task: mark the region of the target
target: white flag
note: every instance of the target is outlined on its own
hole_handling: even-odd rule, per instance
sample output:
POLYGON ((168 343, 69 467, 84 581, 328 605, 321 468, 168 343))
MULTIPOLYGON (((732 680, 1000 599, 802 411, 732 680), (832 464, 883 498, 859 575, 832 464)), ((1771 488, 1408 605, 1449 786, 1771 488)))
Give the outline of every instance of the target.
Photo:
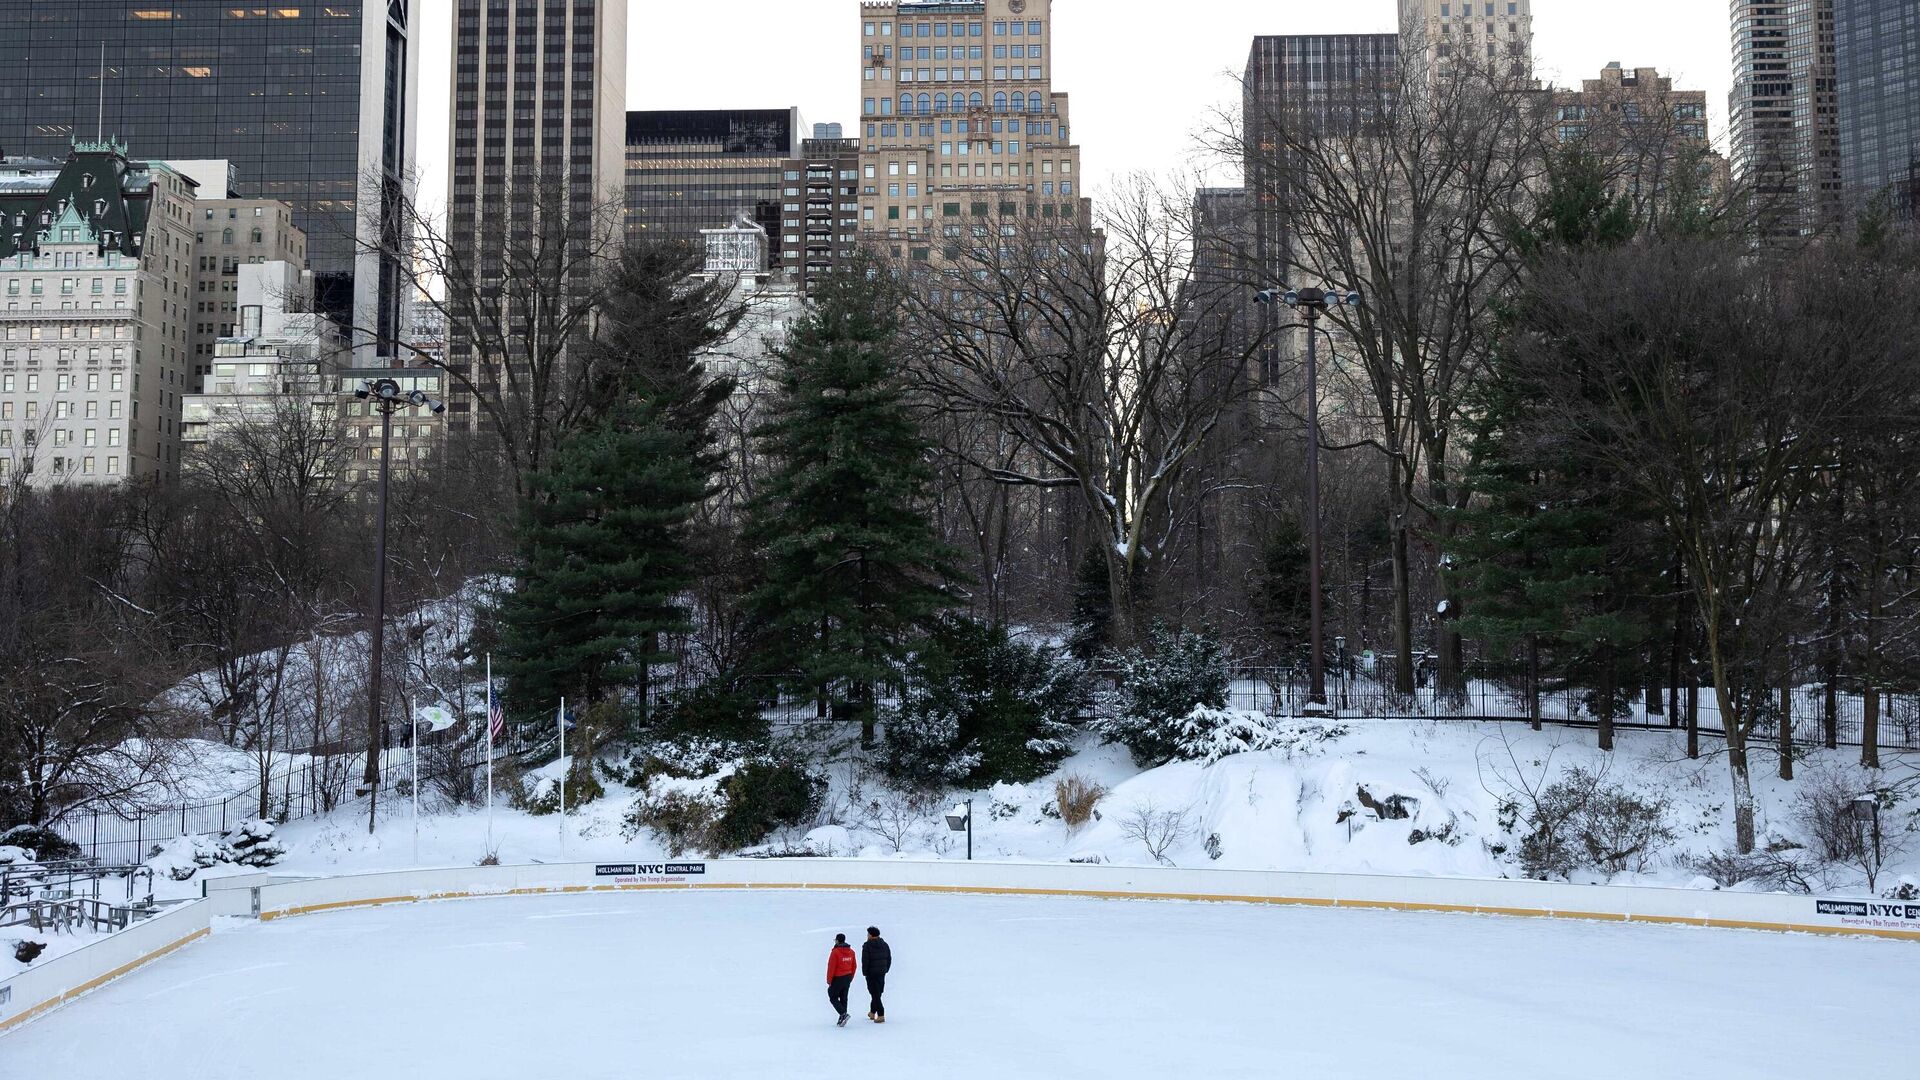
POLYGON ((441 731, 452 726, 459 718, 447 708, 437 705, 431 705, 416 709, 415 722, 426 724, 430 731, 441 731))

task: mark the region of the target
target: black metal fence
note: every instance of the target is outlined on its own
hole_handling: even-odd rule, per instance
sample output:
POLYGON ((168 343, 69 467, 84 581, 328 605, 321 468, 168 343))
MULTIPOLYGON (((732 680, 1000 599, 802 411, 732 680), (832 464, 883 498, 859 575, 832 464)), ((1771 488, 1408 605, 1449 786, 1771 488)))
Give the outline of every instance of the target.
MULTIPOLYGON (((1327 701, 1335 716, 1342 719, 1526 721, 1531 711, 1523 677, 1482 666, 1471 668, 1463 691, 1443 692, 1431 678, 1419 678, 1412 693, 1399 693, 1379 675, 1353 667, 1329 670, 1326 682, 1327 701)), ((1862 745, 1866 700, 1856 689, 1833 693, 1830 713, 1827 688, 1815 685, 1794 688, 1783 707, 1780 693, 1771 694, 1753 733, 1756 741, 1777 741, 1783 716, 1789 720, 1791 740, 1801 745, 1824 745, 1831 726, 1836 746, 1862 745)), ((1275 713, 1302 712, 1309 697, 1306 672, 1287 668, 1244 668, 1234 671, 1230 700, 1232 707, 1275 713)), ((1920 751, 1920 693, 1882 691, 1876 741, 1882 749, 1920 751)), ((1678 709, 1663 687, 1657 705, 1645 694, 1623 695, 1614 720, 1615 727, 1643 729, 1681 728, 1687 725, 1689 691, 1684 686, 1676 696, 1678 709)), ((1597 702, 1588 688, 1568 687, 1541 691, 1539 709, 1542 723, 1580 727, 1595 727, 1597 702)), ((1705 685, 1691 691, 1700 732, 1717 738, 1725 733, 1715 689, 1705 685)))

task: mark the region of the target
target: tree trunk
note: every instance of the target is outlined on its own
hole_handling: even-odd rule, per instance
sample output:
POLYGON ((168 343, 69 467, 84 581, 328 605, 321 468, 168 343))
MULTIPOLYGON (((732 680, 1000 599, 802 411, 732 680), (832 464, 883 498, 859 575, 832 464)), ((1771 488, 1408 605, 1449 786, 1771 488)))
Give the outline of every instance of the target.
POLYGON ((1788 782, 1794 779, 1792 726, 1793 722, 1792 701, 1793 696, 1791 666, 1790 662, 1783 676, 1780 691, 1779 778, 1788 782))
MULTIPOLYGON (((1863 703, 1861 764, 1868 768, 1878 768, 1880 764, 1878 745, 1880 696, 1878 682, 1880 659, 1880 622, 1883 602, 1883 548, 1878 515, 1869 510, 1868 542, 1870 547, 1867 589, 1867 604, 1862 678, 1863 682, 1863 703)), ((1873 504, 1873 492, 1869 490, 1866 502, 1870 508, 1873 504)))
MULTIPOLYGON (((1755 811, 1744 738, 1736 738, 1730 730, 1728 738, 1730 764, 1734 797, 1733 804, 1736 834, 1736 848, 1739 854, 1751 854, 1756 845, 1755 826, 1755 811)), ((1723 713, 1727 706, 1722 694, 1723 713)), ((1738 725, 1728 723, 1730 729, 1738 725)))
POLYGON ((1396 513, 1391 540, 1393 587, 1392 627, 1395 652, 1394 691, 1402 695, 1411 695, 1415 689, 1410 585, 1409 540, 1402 516, 1396 513))
POLYGON ((1527 673, 1527 690, 1530 727, 1536 732, 1542 729, 1539 670, 1539 637, 1537 633, 1529 635, 1528 642, 1527 673))
POLYGON ((1614 714, 1618 692, 1617 661, 1614 648, 1609 644, 1602 647, 1601 678, 1602 684, 1598 698, 1600 708, 1597 723, 1598 747, 1601 751, 1610 752, 1614 749, 1614 714))

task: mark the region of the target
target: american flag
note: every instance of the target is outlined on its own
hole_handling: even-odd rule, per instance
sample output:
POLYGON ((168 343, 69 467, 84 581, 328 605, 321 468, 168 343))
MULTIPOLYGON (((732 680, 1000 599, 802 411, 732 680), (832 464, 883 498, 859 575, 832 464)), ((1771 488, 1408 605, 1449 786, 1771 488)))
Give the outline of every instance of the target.
POLYGON ((489 739, 496 742, 501 740, 504 735, 504 714, 500 705, 496 703, 489 708, 489 739))

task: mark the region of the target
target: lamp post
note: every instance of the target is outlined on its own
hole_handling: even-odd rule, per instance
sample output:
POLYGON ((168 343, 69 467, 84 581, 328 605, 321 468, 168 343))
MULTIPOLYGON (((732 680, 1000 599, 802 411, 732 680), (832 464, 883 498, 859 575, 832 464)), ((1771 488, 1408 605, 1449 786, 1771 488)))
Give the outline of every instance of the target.
POLYGON ((1883 864, 1882 851, 1882 837, 1880 825, 1880 805, 1877 797, 1873 795, 1860 795, 1853 800, 1851 806, 1854 818, 1861 831, 1863 856, 1869 835, 1872 847, 1871 863, 1869 867, 1869 889, 1876 887, 1875 876, 1883 864))
POLYGON ((1318 403, 1317 340, 1318 320, 1328 309, 1346 306, 1357 308, 1363 303, 1360 292, 1343 293, 1317 288, 1291 289, 1282 288, 1261 290, 1255 298, 1261 304, 1283 303, 1303 314, 1308 332, 1307 385, 1309 428, 1307 472, 1307 508, 1310 561, 1309 575, 1310 633, 1310 677, 1309 698, 1305 711, 1308 715, 1327 715, 1331 713, 1326 694, 1323 637, 1323 610, 1321 585, 1322 559, 1319 452, 1321 437, 1318 403))
POLYGON ((945 818, 951 831, 965 830, 967 837, 966 859, 971 862, 973 846, 972 821, 972 810, 973 800, 969 798, 962 804, 958 804, 946 813, 945 818))
POLYGON ((377 797, 380 774, 379 755, 381 740, 381 660, 384 650, 384 623, 387 519, 391 422, 393 415, 402 409, 425 407, 435 414, 444 413, 445 405, 419 390, 403 391, 397 381, 391 378, 364 381, 355 391, 355 398, 368 402, 382 417, 376 521, 376 540, 373 579, 374 604, 370 634, 367 749, 363 780, 369 791, 369 834, 375 830, 377 797))

